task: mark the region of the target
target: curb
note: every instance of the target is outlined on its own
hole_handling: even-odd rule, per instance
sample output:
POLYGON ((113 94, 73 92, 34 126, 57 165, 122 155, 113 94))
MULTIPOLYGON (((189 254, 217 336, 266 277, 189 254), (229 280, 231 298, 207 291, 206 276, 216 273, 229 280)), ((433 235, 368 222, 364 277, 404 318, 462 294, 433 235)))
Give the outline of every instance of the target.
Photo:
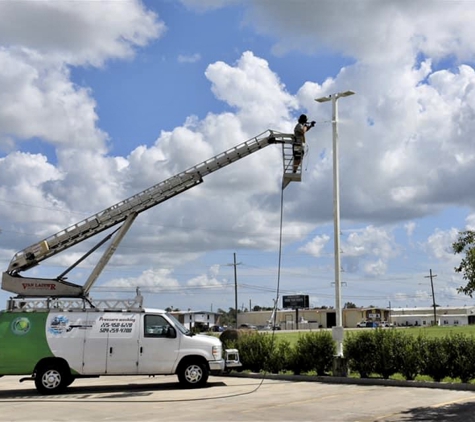
POLYGON ((441 389, 463 391, 475 391, 475 384, 457 383, 428 382, 426 381, 414 381, 398 380, 371 378, 357 378, 343 377, 300 375, 270 374, 233 372, 222 376, 231 377, 244 378, 278 380, 298 382, 316 382, 332 384, 367 385, 379 386, 402 387, 422 388, 441 389))

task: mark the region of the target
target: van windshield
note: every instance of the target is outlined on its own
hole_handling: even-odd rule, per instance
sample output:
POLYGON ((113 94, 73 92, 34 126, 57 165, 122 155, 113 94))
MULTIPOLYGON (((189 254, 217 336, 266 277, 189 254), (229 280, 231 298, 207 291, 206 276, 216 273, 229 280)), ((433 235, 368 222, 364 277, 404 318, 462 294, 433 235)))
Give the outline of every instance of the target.
POLYGON ((166 313, 167 317, 171 320, 176 328, 184 334, 190 334, 190 331, 183 325, 178 320, 178 319, 169 313, 166 313))

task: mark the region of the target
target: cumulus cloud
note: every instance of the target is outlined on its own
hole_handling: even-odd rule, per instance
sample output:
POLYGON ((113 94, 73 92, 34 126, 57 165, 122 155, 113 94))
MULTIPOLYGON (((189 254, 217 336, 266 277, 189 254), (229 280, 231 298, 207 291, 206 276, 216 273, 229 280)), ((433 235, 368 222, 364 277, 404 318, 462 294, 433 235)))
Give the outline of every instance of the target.
MULTIPOLYGON (((341 216, 354 221, 369 221, 386 223, 418 218, 438 211, 450 205, 459 206, 475 205, 468 184, 459 181, 474 179, 473 153, 474 137, 468 134, 473 132, 471 116, 475 110, 471 96, 471 87, 474 82, 472 68, 461 67, 453 71, 438 71, 420 74, 418 68, 399 67, 397 74, 389 65, 385 68, 373 67, 358 63, 338 75, 327 87, 315 83, 311 91, 308 86, 299 94, 301 103, 308 104, 311 114, 322 120, 327 119, 331 108, 316 104, 313 98, 337 91, 341 86, 354 88, 357 95, 340 100, 339 113, 341 216), (459 95, 445 93, 452 84, 459 87, 459 95), (375 123, 368 126, 368 117, 375 123)), ((315 164, 314 171, 301 191, 302 213, 330 217, 332 167, 310 156, 315 164), (312 200, 313 195, 320 199, 318 204, 312 200)), ((332 136, 329 128, 320 125, 309 134, 311 154, 330 148, 332 136)))
POLYGON ((62 63, 50 63, 33 51, 24 49, 10 49, 0 48, 0 101, 2 105, 0 112, 0 151, 7 152, 13 149, 15 143, 37 137, 43 141, 57 147, 81 146, 81 148, 105 151, 106 147, 107 135, 96 127, 98 117, 95 110, 96 104, 88 89, 76 86, 71 82, 69 71, 62 63))
MULTIPOLYGON (((234 67, 221 61, 209 65, 205 74, 212 83, 212 90, 216 97, 237 109, 237 114, 243 126, 257 132, 277 122, 287 122, 291 117, 291 112, 298 104, 295 98, 285 90, 285 86, 280 80, 277 74, 270 69, 267 61, 255 56, 252 52, 248 51, 243 53, 234 67)), ((291 126, 287 126, 289 131, 291 126)))
POLYGON ((274 50, 278 55, 295 50, 310 52, 321 51, 329 48, 338 49, 344 54, 367 62, 378 63, 385 61, 408 63, 414 56, 417 51, 439 60, 452 54, 463 60, 472 60, 474 56, 471 40, 475 34, 472 23, 475 16, 475 10, 463 2, 447 2, 443 0, 432 1, 430 9, 424 0, 406 0, 395 2, 376 2, 369 0, 354 1, 344 0, 337 5, 331 0, 324 0, 317 2, 310 0, 299 1, 299 8, 289 1, 268 1, 252 2, 247 12, 247 21, 258 31, 278 37, 274 50))
POLYGON ((364 266, 364 273, 371 276, 381 276, 385 274, 386 274, 387 268, 387 263, 384 262, 380 259, 375 262, 366 262, 364 266))
MULTIPOLYGON (((50 228, 51 214, 61 217, 61 213, 54 212, 68 210, 67 205, 49 191, 42 188, 50 182, 63 180, 64 174, 48 162, 46 157, 40 154, 14 152, 9 155, 0 159, 0 199, 2 203, 0 210, 0 218, 4 223, 20 226, 24 223, 36 225, 41 228, 40 233, 50 228), (30 204, 33 206, 24 206, 30 204)), ((17 242, 11 242, 11 246, 17 245, 17 242)))
POLYGON ((133 0, 124 2, 100 2, 96 1, 78 2, 45 1, 37 2, 0 2, 0 37, 3 45, 10 46, 20 45, 27 49, 34 51, 46 61, 79 65, 101 66, 110 58, 124 59, 132 57, 136 47, 144 46, 165 32, 165 24, 158 20, 157 14, 145 9, 141 1, 133 0))
POLYGON ((387 263, 399 254, 399 247, 396 243, 392 234, 389 230, 372 226, 367 227, 351 233, 341 242, 342 256, 342 263, 346 271, 352 272, 356 272, 362 268, 364 274, 371 276, 382 275, 386 273, 387 263))
POLYGON ((345 255, 350 256, 366 256, 371 255, 387 259, 393 257, 397 252, 392 234, 385 229, 369 226, 361 230, 350 233, 342 245, 345 255))
POLYGON ((140 1, 118 2, 0 2, 0 78, 0 152, 9 152, 15 148, 16 143, 36 137, 58 148, 71 146, 95 150, 102 153, 107 151, 107 134, 97 127, 96 104, 89 89, 75 85, 70 78, 70 67, 82 65, 102 66, 107 60, 131 58, 138 47, 143 47, 152 40, 162 35, 165 27, 155 14, 145 9, 140 1))
POLYGON ((169 269, 148 269, 137 277, 123 278, 117 278, 112 281, 104 283, 104 286, 109 287, 118 287, 123 288, 140 287, 152 292, 168 291, 179 288, 179 282, 173 276, 173 271, 169 269))
MULTIPOLYGON (((21 225, 24 236, 33 236, 61 229, 79 219, 82 210, 89 211, 118 200, 124 192, 120 178, 124 163, 122 157, 107 157, 109 135, 99 128, 95 100, 90 89, 76 85, 71 80, 71 66, 85 65, 100 66, 112 58, 131 58, 138 47, 142 47, 162 34, 165 27, 155 14, 145 9, 140 1, 124 2, 0 2, 0 105, 0 158, 1 176, 0 201, 7 205, 1 207, 3 216, 9 216, 11 223, 21 225), (45 153, 32 154, 16 152, 26 142, 36 142, 45 153), (101 25, 96 23, 100 15, 101 25)), ((8 235, 9 245, 29 244, 18 235, 8 235)))
POLYGON ((219 272, 219 265, 214 265, 209 269, 207 274, 200 275, 192 278, 188 280, 186 284, 191 287, 215 288, 224 286, 228 283, 218 280, 219 272))
POLYGON ((316 236, 309 242, 298 250, 309 254, 315 257, 317 257, 321 256, 324 249, 328 242, 329 242, 330 238, 328 235, 324 235, 320 236, 316 236))
POLYGON ((434 233, 428 237, 425 247, 429 253, 439 260, 449 264, 455 267, 460 260, 460 257, 454 255, 454 253, 452 249, 452 245, 456 240, 458 236, 459 230, 453 228, 449 230, 444 230, 436 229, 434 233))

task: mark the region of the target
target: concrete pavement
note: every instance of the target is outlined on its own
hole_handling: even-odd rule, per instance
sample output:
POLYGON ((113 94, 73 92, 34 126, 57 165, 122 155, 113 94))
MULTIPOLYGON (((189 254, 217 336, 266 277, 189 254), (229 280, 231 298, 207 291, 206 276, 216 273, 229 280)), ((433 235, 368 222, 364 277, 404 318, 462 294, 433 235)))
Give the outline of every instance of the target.
POLYGON ((405 386, 362 385, 277 379, 242 376, 211 377, 208 388, 187 390, 180 388, 175 376, 150 378, 142 376, 108 377, 76 380, 64 394, 53 396, 39 396, 31 382, 18 384, 19 377, 0 377, 0 413, 2 422, 11 421, 92 421, 96 422, 109 421, 207 421, 326 421, 331 422, 410 421, 414 420, 464 422, 472 420, 475 408, 475 392, 450 389, 416 388, 405 386))

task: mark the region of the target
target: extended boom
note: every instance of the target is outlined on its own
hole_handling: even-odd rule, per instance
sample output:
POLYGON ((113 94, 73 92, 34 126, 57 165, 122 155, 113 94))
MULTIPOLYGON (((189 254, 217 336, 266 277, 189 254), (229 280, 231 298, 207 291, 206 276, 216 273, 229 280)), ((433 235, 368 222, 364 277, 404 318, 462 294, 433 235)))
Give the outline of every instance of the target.
POLYGON ((296 173, 292 172, 292 145, 294 141, 294 135, 269 130, 264 133, 145 190, 100 212, 30 246, 16 253, 10 263, 7 271, 2 274, 2 289, 15 293, 23 297, 82 297, 86 296, 99 274, 110 258, 133 221, 138 214, 167 200, 203 182, 203 177, 269 145, 277 143, 282 145, 284 167, 283 188, 292 181, 301 181, 301 167, 296 173), (126 220, 128 224, 123 224, 116 238, 92 273, 84 287, 66 281, 63 274, 54 279, 47 279, 23 277, 19 273, 37 265, 42 261, 126 220))

